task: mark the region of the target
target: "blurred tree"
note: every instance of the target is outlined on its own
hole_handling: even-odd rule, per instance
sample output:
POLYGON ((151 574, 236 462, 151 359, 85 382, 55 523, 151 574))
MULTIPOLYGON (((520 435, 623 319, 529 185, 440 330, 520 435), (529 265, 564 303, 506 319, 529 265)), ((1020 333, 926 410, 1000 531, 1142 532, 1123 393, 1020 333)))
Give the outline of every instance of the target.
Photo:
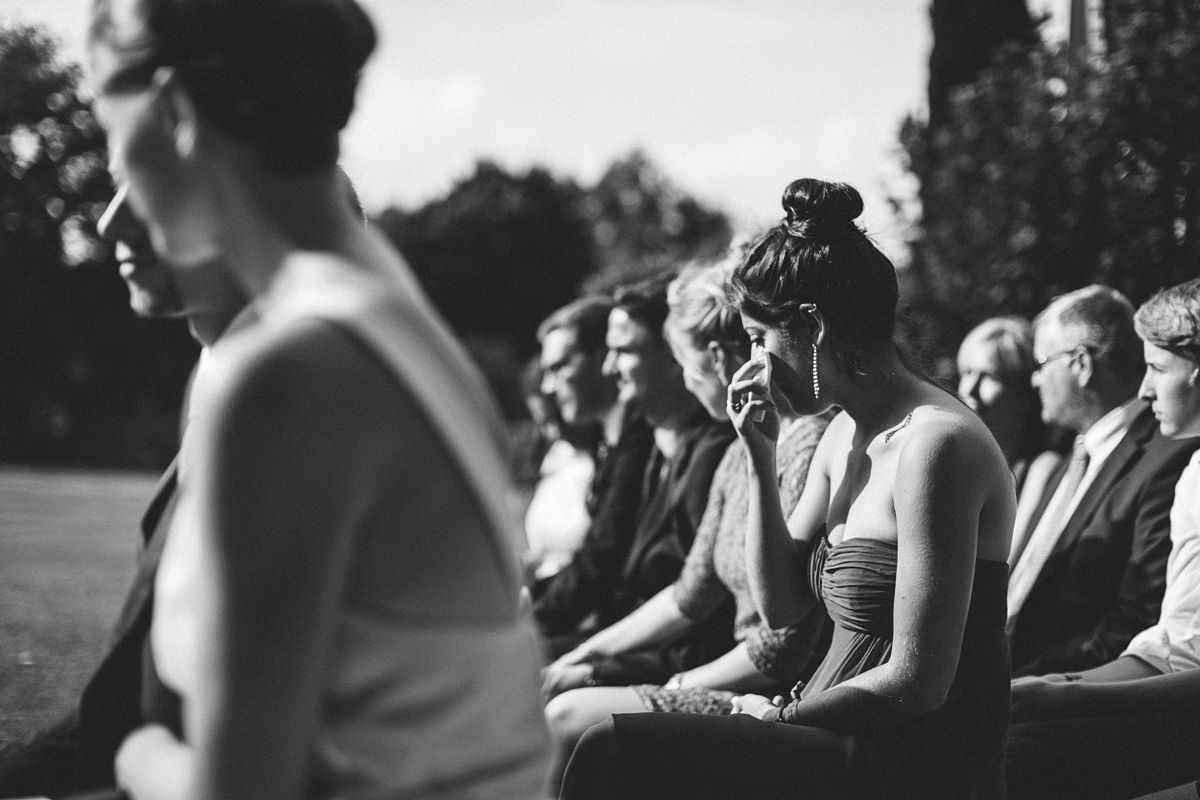
POLYGON ((539 167, 520 175, 510 174, 492 162, 480 161, 471 176, 457 183, 446 196, 409 214, 393 207, 384 211, 375 221, 410 261, 427 292, 458 333, 464 337, 487 336, 511 341, 529 352, 536 327, 543 317, 576 296, 582 280, 595 266, 588 223, 578 212, 579 190, 571 182, 561 182, 539 167))
POLYGON ((160 466, 175 449, 176 411, 194 349, 180 325, 168 337, 134 318, 106 247, 96 240, 95 225, 112 191, 105 165, 104 137, 80 88, 79 67, 59 61, 56 42, 38 27, 0 27, 0 461, 160 466))
POLYGON ((514 176, 492 162, 479 161, 471 175, 454 186, 447 195, 411 213, 389 207, 374 220, 408 260, 433 301, 475 355, 509 416, 521 416, 525 407, 515 380, 521 362, 534 351, 536 327, 546 315, 575 297, 584 278, 596 265, 589 225, 579 212, 579 189, 571 182, 561 182, 539 167, 514 176))
POLYGON ((612 163, 595 186, 588 189, 583 198, 584 214, 591 224, 597 248, 600 271, 587 282, 588 288, 602 290, 649 273, 659 268, 720 253, 730 242, 732 228, 724 212, 709 208, 684 192, 661 173, 644 152, 636 150, 612 163))
POLYGON ((1036 27, 1024 0, 931 0, 930 15, 933 37, 928 88, 929 124, 931 128, 940 127, 946 120, 950 92, 956 87, 971 82, 982 69, 990 66, 997 52, 1015 41, 1029 47, 1039 41, 1036 27))
POLYGON ((1092 58, 1069 88, 1070 59, 1065 47, 1009 50, 972 82, 951 93, 945 125, 935 129, 910 117, 900 136, 907 167, 919 179, 922 219, 912 221, 910 273, 904 276, 909 343, 945 369, 963 333, 981 319, 998 313, 1036 314, 1053 295, 1096 281, 1115 286, 1139 303, 1156 289, 1198 275, 1200 259, 1200 0, 1126 0, 1127 14, 1109 14, 1111 48, 1104 59, 1092 58))
POLYGON ((510 416, 525 414, 516 379, 520 366, 536 349, 535 328, 546 315, 588 290, 601 290, 669 264, 720 251, 729 241, 730 227, 724 214, 709 209, 677 188, 639 151, 614 162, 595 186, 584 190, 571 181, 559 181, 542 168, 515 175, 486 160, 446 195, 410 212, 392 206, 376 217, 375 222, 409 260, 431 299, 475 354, 510 416))

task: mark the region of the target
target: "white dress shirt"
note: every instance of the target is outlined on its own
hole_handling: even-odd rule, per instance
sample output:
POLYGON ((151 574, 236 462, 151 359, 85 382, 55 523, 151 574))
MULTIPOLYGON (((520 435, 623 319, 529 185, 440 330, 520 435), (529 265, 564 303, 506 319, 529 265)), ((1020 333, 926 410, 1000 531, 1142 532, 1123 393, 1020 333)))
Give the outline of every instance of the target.
POLYGON ((1196 451, 1177 483, 1170 515, 1172 549, 1167 562, 1166 587, 1159 622, 1136 636, 1123 654, 1139 658, 1164 673, 1200 668, 1200 451, 1196 451))

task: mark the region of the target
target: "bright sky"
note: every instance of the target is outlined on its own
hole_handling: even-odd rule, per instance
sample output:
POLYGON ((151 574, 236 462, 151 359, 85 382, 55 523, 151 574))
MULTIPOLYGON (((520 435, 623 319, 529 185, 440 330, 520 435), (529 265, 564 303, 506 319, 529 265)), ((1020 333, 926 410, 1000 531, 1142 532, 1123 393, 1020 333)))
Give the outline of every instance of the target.
MULTIPOLYGON (((409 208, 445 193, 480 158, 489 158, 514 171, 540 164, 585 183, 594 181, 612 160, 639 146, 683 189, 732 214, 738 223, 751 227, 778 219, 780 192, 791 179, 806 176, 849 181, 863 193, 867 207, 862 222, 894 258, 902 258, 899 233, 884 198, 911 193, 896 153, 898 128, 905 114, 924 113, 930 35, 927 0, 605 0, 599 3, 576 0, 360 0, 375 20, 381 43, 368 67, 355 116, 343 139, 343 162, 372 212, 392 202, 409 208)), ((62 39, 66 54, 80 59, 90 0, 0 0, 0 22, 43 23, 62 39)), ((1050 8, 1063 0, 1032 0, 1032 9, 1050 8)))

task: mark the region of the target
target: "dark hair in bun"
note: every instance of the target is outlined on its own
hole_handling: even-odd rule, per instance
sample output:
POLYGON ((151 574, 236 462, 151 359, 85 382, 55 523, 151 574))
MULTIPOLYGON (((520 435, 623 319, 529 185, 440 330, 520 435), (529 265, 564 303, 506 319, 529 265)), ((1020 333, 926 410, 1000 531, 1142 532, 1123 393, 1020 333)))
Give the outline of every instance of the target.
POLYGON ((140 30, 118 21, 112 13, 113 0, 95 0, 90 37, 126 54, 147 79, 158 66, 172 66, 195 102, 201 118, 230 137, 253 146, 267 167, 282 172, 302 172, 334 164, 338 154, 338 134, 350 117, 361 70, 376 43, 375 29, 355 0, 141 0, 136 9, 140 30))
POLYGON ((784 191, 782 202, 787 217, 755 241, 731 281, 732 300, 745 315, 765 323, 790 328, 800 323, 799 306, 811 302, 822 312, 829 326, 827 342, 834 360, 850 374, 861 373, 863 355, 869 347, 890 341, 894 333, 898 287, 894 267, 854 221, 863 211, 862 197, 851 185, 811 179, 794 180, 784 191))

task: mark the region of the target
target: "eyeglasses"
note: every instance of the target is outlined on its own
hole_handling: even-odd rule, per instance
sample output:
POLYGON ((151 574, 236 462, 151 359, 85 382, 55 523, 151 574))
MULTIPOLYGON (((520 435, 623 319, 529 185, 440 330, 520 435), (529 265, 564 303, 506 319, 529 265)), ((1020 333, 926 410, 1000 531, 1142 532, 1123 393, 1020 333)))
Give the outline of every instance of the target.
POLYGON ((1058 351, 1039 358, 1035 358, 1035 372, 1039 370, 1053 360, 1067 356, 1073 356, 1081 350, 1091 352, 1085 345, 1078 345, 1072 348, 1058 351))

